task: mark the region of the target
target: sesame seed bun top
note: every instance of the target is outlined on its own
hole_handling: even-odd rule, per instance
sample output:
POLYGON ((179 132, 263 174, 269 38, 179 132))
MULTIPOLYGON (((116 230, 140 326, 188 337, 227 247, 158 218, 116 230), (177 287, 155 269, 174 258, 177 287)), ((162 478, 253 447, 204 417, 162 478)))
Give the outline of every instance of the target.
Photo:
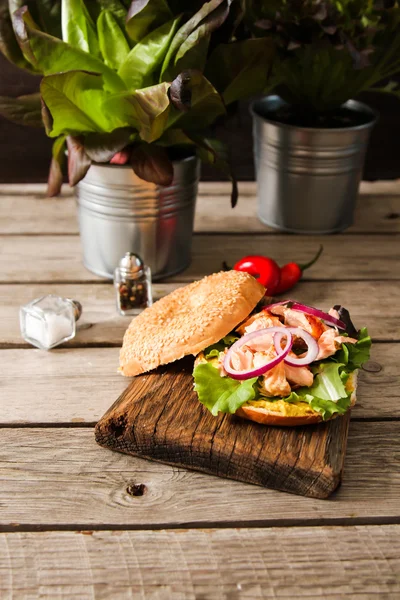
POLYGON ((120 371, 127 376, 134 376, 151 370, 161 365, 172 362, 190 354, 195 355, 210 345, 216 343, 246 318, 265 294, 265 289, 250 274, 232 270, 214 274, 174 291, 155 303, 133 319, 125 334, 120 354, 120 371))

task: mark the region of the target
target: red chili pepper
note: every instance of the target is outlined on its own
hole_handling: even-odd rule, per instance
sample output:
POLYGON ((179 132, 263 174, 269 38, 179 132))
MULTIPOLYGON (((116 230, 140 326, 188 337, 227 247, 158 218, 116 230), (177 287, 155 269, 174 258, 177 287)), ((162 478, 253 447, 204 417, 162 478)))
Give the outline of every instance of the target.
POLYGON ((236 270, 246 272, 254 276, 266 289, 266 293, 271 296, 275 294, 280 280, 280 269, 277 263, 273 260, 264 256, 256 255, 251 255, 243 258, 236 263, 233 268, 236 270))
POLYGON ((288 263, 281 268, 280 276, 280 280, 274 292, 274 293, 278 295, 284 293, 289 290, 296 285, 302 276, 303 272, 314 264, 318 259, 322 253, 324 247, 321 245, 316 255, 310 262, 303 265, 300 265, 294 262, 288 263))

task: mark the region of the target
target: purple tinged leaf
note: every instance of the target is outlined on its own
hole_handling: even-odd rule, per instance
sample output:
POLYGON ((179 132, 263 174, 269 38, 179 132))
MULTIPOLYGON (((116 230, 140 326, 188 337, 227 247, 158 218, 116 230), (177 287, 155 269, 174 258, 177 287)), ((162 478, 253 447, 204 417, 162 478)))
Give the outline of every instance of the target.
POLYGON ((174 80, 171 84, 169 91, 170 100, 177 110, 184 112, 190 111, 191 105, 192 96, 191 83, 191 72, 187 70, 179 74, 174 80))
POLYGON ((49 135, 52 130, 53 126, 53 118, 50 111, 43 98, 42 96, 41 98, 41 112, 42 120, 46 130, 47 135, 49 135))
POLYGON ((84 144, 85 152, 92 161, 100 163, 108 163, 114 156, 114 155, 122 150, 129 144, 133 131, 131 128, 119 128, 110 133, 90 133, 85 137, 84 144))
POLYGON ((174 172, 172 164, 165 149, 155 145, 147 144, 141 144, 132 149, 131 160, 132 167, 137 176, 146 181, 162 186, 168 186, 172 184, 174 172))
POLYGON ((84 178, 91 165, 91 161, 85 151, 83 143, 83 137, 68 136, 66 140, 67 141, 68 155, 68 174, 69 184, 71 187, 75 185, 84 178))
POLYGON ((59 195, 62 186, 63 176, 62 168, 65 161, 65 136, 61 136, 53 142, 52 159, 48 176, 47 195, 49 197, 53 197, 59 195))
POLYGON ((0 115, 15 123, 35 127, 43 127, 43 124, 41 116, 41 111, 40 94, 35 93, 33 94, 25 95, 14 98, 10 97, 0 96, 0 115))
POLYGON ((37 30, 37 27, 31 15, 27 6, 23 6, 12 14, 12 21, 14 30, 18 43, 25 58, 35 67, 39 66, 35 56, 31 48, 27 28, 27 26, 37 30))

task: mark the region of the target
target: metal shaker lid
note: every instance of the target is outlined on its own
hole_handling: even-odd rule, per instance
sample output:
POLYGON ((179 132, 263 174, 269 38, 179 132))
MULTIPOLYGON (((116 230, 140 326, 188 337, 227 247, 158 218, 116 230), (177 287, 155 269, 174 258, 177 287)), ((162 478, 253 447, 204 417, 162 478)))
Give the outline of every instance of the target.
POLYGON ((78 301, 71 298, 64 298, 72 304, 74 312, 75 321, 78 321, 82 313, 82 304, 78 301))
POLYGON ((141 277, 143 273, 144 265, 142 260, 139 255, 129 252, 127 252, 124 256, 119 263, 119 267, 121 274, 127 277, 134 279, 141 277))

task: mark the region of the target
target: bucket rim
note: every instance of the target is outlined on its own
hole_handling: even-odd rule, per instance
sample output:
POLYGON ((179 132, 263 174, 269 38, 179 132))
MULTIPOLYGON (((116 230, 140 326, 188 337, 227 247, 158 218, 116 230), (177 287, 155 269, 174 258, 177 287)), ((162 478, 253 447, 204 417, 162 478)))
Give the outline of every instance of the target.
POLYGON ((261 121, 264 123, 268 123, 282 129, 291 130, 310 132, 319 132, 323 133, 332 132, 336 133, 354 131, 360 131, 366 129, 370 129, 376 124, 379 119, 379 112, 368 105, 357 100, 351 99, 342 104, 341 107, 349 108, 355 112, 369 113, 370 119, 366 124, 344 127, 339 127, 335 128, 331 127, 310 127, 300 126, 282 123, 269 118, 264 117, 257 112, 256 106, 263 102, 270 101, 276 102, 280 101, 287 104, 278 94, 273 94, 254 100, 250 105, 249 111, 253 118, 261 121))

